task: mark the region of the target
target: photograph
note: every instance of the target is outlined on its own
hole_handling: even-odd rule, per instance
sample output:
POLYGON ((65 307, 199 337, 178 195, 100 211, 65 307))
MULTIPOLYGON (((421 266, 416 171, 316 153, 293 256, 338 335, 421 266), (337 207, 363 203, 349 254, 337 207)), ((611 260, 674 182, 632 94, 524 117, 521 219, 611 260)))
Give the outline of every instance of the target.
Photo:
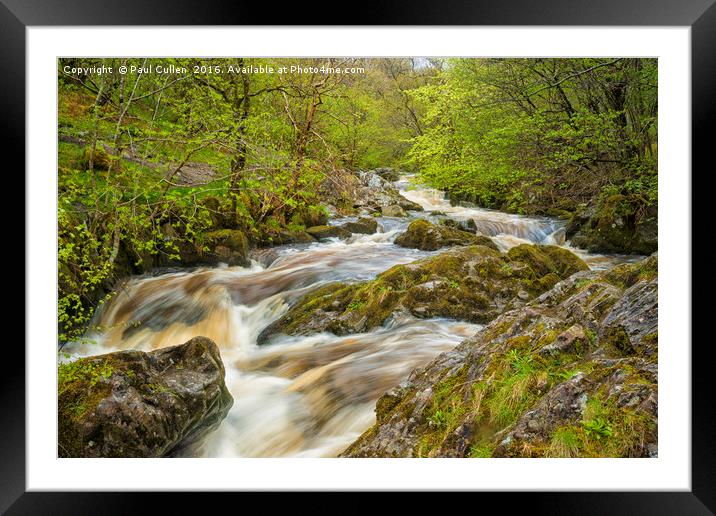
POLYGON ((56 56, 56 105, 57 343, 47 342, 41 352, 56 363, 57 458, 337 458, 574 459, 607 458, 659 460, 658 246, 659 234, 659 58, 651 56, 489 57, 345 57, 56 56))

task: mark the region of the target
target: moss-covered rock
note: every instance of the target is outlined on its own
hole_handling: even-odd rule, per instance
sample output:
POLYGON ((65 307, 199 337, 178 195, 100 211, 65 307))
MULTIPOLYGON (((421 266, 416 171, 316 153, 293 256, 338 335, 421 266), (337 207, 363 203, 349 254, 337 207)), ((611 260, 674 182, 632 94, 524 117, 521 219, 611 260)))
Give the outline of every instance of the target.
POLYGON ((210 250, 204 258, 207 261, 218 261, 232 265, 248 266, 250 262, 248 255, 250 249, 249 240, 241 230, 225 229, 210 231, 204 236, 210 250))
MULTIPOLYGON (((376 423, 340 455, 352 457, 652 457, 657 455, 657 311, 658 303, 657 282, 651 271, 656 271, 656 255, 642 262, 623 266, 617 277, 630 278, 629 282, 615 282, 611 272, 582 271, 562 281, 524 307, 504 313, 471 338, 412 373, 407 380, 381 397, 376 404, 376 423)), ((522 249, 521 258, 529 257, 522 249)))
POLYGON ((365 234, 374 234, 377 230, 377 222, 374 218, 364 217, 360 217, 355 221, 342 224, 341 227, 352 233, 365 234))
MULTIPOLYGON (((473 219, 459 220, 450 218, 447 218, 440 220, 439 224, 446 226, 465 231, 469 233, 476 234, 478 227, 473 219)), ((439 212, 432 212, 431 215, 445 215, 445 213, 439 212)))
POLYGON ((497 250, 499 249, 489 237, 467 232, 453 227, 442 225, 436 225, 424 219, 418 219, 410 223, 406 231, 397 236, 395 240, 395 244, 403 247, 432 251, 443 247, 461 245, 481 245, 497 250))
POLYGON ((373 172, 382 178, 387 181, 394 182, 399 180, 401 173, 399 170, 394 169, 390 167, 380 167, 370 172, 373 172))
POLYGON ((507 309, 519 306, 553 286, 556 282, 578 271, 587 269, 587 265, 567 251, 557 252, 553 246, 534 246, 534 252, 525 252, 531 261, 524 260, 504 254, 485 246, 477 245, 458 248, 408 264, 395 266, 380 275, 374 280, 356 284, 334 284, 323 287, 301 298, 287 313, 265 329, 258 338, 259 344, 267 342, 270 336, 277 333, 293 334, 308 334, 325 331, 340 335, 366 331, 384 324, 394 313, 406 312, 420 318, 445 317, 485 324, 507 309), (537 263, 543 268, 535 268, 531 262, 537 263))
POLYGON ((260 239, 261 245, 269 247, 290 244, 298 244, 315 243, 316 239, 305 231, 294 231, 286 229, 264 228, 260 239))
POLYGON ((383 216, 390 217, 406 217, 407 213, 404 208, 397 204, 395 205, 389 205, 382 208, 381 212, 383 216))
POLYGON ((232 213, 230 202, 220 200, 218 197, 210 196, 203 199, 200 203, 204 208, 208 214, 212 222, 212 229, 222 229, 235 227, 236 221, 236 217, 235 213, 232 213))
MULTIPOLYGON (((110 166, 112 162, 112 158, 102 145, 99 145, 95 147, 93 159, 93 168, 96 170, 107 170, 110 166)), ((84 168, 88 168, 91 154, 91 147, 86 147, 83 152, 81 164, 84 168)))
POLYGON ((204 337, 197 337, 184 344, 148 353, 137 351, 124 351, 85 358, 58 366, 58 405, 59 437, 58 452, 60 457, 161 457, 170 455, 198 440, 218 426, 233 405, 233 399, 224 382, 225 371, 216 343, 204 337))
POLYGON ((526 263, 534 273, 535 280, 553 273, 562 278, 570 275, 581 270, 585 270, 584 263, 577 255, 561 247, 548 245, 540 246, 523 244, 512 248, 508 251, 507 255, 511 260, 526 263))
POLYGON ((328 219, 328 213, 327 209, 319 206, 319 207, 300 207, 297 212, 295 212, 291 219, 292 224, 307 227, 327 225, 328 219))
POLYGON ((351 232, 348 230, 338 226, 323 225, 321 226, 315 226, 307 228, 306 232, 314 238, 320 240, 324 240, 330 238, 350 238, 351 232))
POLYGON ((566 228, 566 236, 570 238, 573 245, 595 252, 611 252, 641 254, 650 254, 656 251, 658 247, 658 223, 657 210, 655 206, 644 208, 632 200, 630 196, 619 194, 606 196, 593 205, 583 207, 574 214, 566 228))

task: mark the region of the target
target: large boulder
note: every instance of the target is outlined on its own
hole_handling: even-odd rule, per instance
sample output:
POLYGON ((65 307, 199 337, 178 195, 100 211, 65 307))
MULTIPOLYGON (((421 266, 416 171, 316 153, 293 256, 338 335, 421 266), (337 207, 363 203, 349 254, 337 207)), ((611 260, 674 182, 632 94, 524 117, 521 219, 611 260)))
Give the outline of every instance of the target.
POLYGON ((607 197, 592 205, 584 206, 575 213, 566 227, 566 235, 573 245, 594 252, 645 254, 650 254, 656 251, 658 247, 658 219, 657 208, 653 206, 645 210, 636 208, 626 195, 617 194, 607 197))
POLYGON ((324 240, 330 238, 350 238, 352 232, 340 226, 322 225, 324 226, 315 226, 307 228, 306 232, 314 238, 320 240, 324 240))
POLYGON ((464 245, 482 245, 498 251, 498 246, 488 237, 471 233, 452 227, 444 225, 437 225, 423 219, 413 220, 405 232, 398 235, 394 242, 399 246, 430 251, 449 246, 464 245))
POLYGON ((250 248, 248 239, 242 231, 231 229, 222 229, 209 232, 205 235, 205 239, 209 247, 210 251, 203 257, 205 261, 212 262, 221 262, 230 265, 248 266, 250 264, 249 255, 250 248))
POLYGON ((345 223, 341 225, 341 228, 348 230, 352 233, 365 234, 374 234, 377 230, 377 221, 373 218, 365 217, 361 217, 354 221, 345 223))
POLYGON ((170 455, 199 440, 217 427, 227 414, 233 403, 233 399, 224 382, 225 371, 216 343, 204 337, 196 337, 182 345, 165 348, 153 352, 123 351, 79 359, 73 362, 60 365, 58 371, 58 403, 59 439, 58 452, 60 457, 162 457, 170 455))
POLYGON ((574 273, 588 268, 586 264, 567 250, 553 246, 524 246, 534 248, 534 253, 504 254, 486 246, 477 245, 453 249, 440 255, 393 267, 371 281, 355 284, 334 283, 322 287, 304 296, 283 316, 263 330, 258 339, 259 344, 266 343, 273 334, 304 335, 326 331, 339 335, 363 332, 384 324, 392 317, 401 313, 407 313, 420 318, 445 317, 479 323, 488 322, 507 309, 517 307, 548 289, 556 283, 574 273))
POLYGON ((171 242, 178 252, 179 260, 162 261, 157 259, 151 260, 152 256, 144 260, 144 263, 152 264, 153 267, 145 265, 144 270, 170 265, 190 266, 194 265, 223 263, 245 267, 250 264, 249 256, 250 246, 249 240, 244 232, 237 229, 219 229, 208 232, 202 235, 204 245, 194 242, 181 233, 170 223, 166 221, 161 228, 166 240, 171 242))
POLYGON ((503 313, 474 336, 415 371, 405 381, 382 396, 376 404, 376 423, 340 455, 347 457, 649 457, 657 456, 657 372, 658 326, 657 257, 653 257, 609 272, 582 271, 567 278, 523 307, 503 313))

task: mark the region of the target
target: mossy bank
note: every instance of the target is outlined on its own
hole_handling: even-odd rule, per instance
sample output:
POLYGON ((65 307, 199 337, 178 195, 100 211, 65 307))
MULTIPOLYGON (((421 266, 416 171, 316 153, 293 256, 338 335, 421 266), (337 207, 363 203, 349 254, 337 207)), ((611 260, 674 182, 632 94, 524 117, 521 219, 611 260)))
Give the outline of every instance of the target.
POLYGON ((445 353, 423 368, 415 370, 407 380, 381 397, 376 404, 376 423, 341 455, 348 457, 652 457, 657 455, 657 410, 658 311, 657 258, 655 254, 646 260, 604 272, 582 271, 560 282, 525 306, 508 311, 450 352, 445 353))

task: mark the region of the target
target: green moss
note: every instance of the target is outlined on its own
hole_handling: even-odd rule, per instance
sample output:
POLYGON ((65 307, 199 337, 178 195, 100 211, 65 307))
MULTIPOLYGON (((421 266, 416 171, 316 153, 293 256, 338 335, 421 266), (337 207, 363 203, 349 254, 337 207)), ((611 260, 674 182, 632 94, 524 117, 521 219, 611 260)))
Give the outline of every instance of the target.
POLYGON ((497 251, 498 247, 490 238, 482 235, 477 235, 455 228, 443 225, 436 225, 424 219, 418 219, 410 223, 406 231, 396 238, 395 243, 400 246, 425 250, 436 250, 442 247, 457 245, 478 245, 487 247, 497 251))
POLYGON ((604 333, 600 342, 606 349, 619 356, 627 356, 635 354, 639 351, 633 347, 631 340, 624 328, 620 326, 613 326, 604 333))
POLYGON ((508 251, 507 256, 512 260, 520 261, 529 265, 535 275, 535 279, 553 273, 558 277, 566 277, 582 270, 588 270, 587 264, 577 256, 569 251, 558 246, 544 245, 537 246, 533 245, 523 244, 513 248, 508 251))
POLYGON ((247 237, 242 231, 229 229, 221 229, 206 233, 204 237, 206 241, 210 243, 223 245, 233 250, 248 253, 249 249, 249 242, 247 237))
POLYGON ((628 409, 616 407, 613 401, 606 401, 602 398, 603 394, 596 392, 588 401, 582 419, 577 426, 572 426, 570 430, 577 439, 577 445, 580 457, 630 457, 643 456, 644 452, 643 446, 645 441, 655 441, 656 435, 656 420, 647 414, 641 413, 628 409))
POLYGON ((650 281, 657 278, 658 272, 658 256, 651 256, 643 260, 635 263, 618 265, 604 274, 605 279, 614 285, 620 288, 628 288, 640 281, 650 281))
POLYGON ((114 371, 112 365, 106 360, 100 363, 86 359, 79 359, 72 362, 61 364, 58 368, 58 391, 60 395, 66 390, 78 383, 85 383, 92 387, 102 380, 108 380, 114 371))
POLYGON ((80 430, 83 417, 95 409, 103 399, 110 395, 111 387, 108 380, 115 373, 115 369, 109 360, 99 361, 92 359, 79 359, 71 363, 61 364, 58 368, 58 431, 60 456, 79 456, 84 445, 84 438, 80 430))
POLYGON ((376 420, 379 422, 383 421, 388 414, 401 402, 401 397, 395 396, 389 394, 385 394, 380 397, 376 403, 375 414, 376 412, 376 420))
MULTIPOLYGON (((97 170, 107 170, 112 162, 112 158, 102 146, 97 146, 94 151, 93 162, 93 168, 97 170)), ((83 152, 81 162, 81 166, 86 169, 88 169, 89 165, 91 151, 90 147, 86 147, 83 152)))

